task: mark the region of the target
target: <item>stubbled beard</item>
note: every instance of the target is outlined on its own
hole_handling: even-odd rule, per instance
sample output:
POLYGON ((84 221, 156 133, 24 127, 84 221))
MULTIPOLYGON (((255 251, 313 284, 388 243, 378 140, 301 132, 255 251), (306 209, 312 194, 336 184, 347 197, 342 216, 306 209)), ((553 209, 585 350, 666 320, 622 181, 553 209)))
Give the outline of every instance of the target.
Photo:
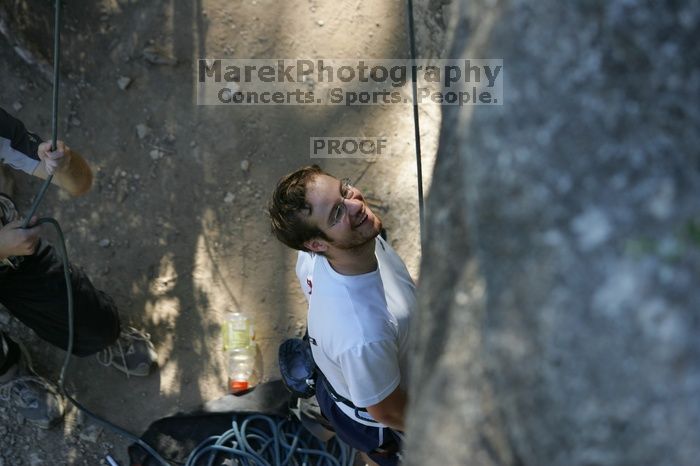
POLYGON ((370 241, 374 241, 376 237, 380 234, 383 224, 381 220, 378 216, 374 215, 374 217, 378 223, 375 233, 369 237, 365 238, 357 238, 357 241, 347 242, 342 241, 338 241, 330 239, 328 240, 330 244, 339 249, 346 250, 350 250, 359 248, 365 245, 370 241))

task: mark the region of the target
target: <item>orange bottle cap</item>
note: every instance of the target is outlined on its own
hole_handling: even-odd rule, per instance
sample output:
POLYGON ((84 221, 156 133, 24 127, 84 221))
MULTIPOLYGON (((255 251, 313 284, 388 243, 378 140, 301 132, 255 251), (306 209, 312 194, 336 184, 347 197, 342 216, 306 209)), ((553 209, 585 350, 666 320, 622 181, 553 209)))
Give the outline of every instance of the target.
POLYGON ((229 380, 229 389, 231 393, 235 393, 247 390, 249 388, 249 384, 248 381, 242 380, 229 380))

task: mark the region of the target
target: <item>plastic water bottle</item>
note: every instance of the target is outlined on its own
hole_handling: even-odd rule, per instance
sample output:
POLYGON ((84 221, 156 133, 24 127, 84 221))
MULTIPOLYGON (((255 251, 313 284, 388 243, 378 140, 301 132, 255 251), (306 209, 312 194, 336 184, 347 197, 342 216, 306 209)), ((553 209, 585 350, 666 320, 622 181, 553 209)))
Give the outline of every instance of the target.
POLYGON ((228 378, 228 388, 231 393, 235 394, 243 392, 253 387, 257 382, 255 359, 256 355, 253 326, 248 318, 239 312, 227 313, 222 330, 223 338, 223 348, 226 354, 228 378))

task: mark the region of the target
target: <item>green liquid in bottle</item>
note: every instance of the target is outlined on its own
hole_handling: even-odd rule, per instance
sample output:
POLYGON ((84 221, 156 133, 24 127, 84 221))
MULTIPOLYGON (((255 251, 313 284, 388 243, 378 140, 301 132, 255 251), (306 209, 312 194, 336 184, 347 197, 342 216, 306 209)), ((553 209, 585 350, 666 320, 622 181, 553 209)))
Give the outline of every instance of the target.
POLYGON ((250 328, 246 318, 242 317, 238 318, 234 317, 226 320, 223 326, 223 346, 226 351, 237 348, 245 348, 251 345, 250 334, 250 328))

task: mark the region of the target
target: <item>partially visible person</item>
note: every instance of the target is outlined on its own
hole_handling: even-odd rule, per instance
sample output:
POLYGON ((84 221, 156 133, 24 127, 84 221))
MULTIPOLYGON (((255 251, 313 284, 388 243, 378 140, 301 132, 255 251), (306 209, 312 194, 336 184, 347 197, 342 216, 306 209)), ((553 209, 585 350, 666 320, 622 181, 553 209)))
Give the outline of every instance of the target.
POLYGON ((381 236, 382 222, 367 204, 360 189, 351 185, 348 179, 339 180, 314 165, 298 170, 282 178, 274 191, 269 208, 273 233, 284 244, 299 251, 296 270, 301 287, 308 302, 308 333, 314 360, 321 372, 316 385, 316 397, 322 412, 343 441, 368 455, 371 460, 383 466, 396 466, 405 420, 408 355, 408 332, 410 317, 416 305, 415 285, 401 259, 381 236))
MULTIPOLYGON (((61 141, 57 141, 56 151, 51 151, 51 142, 40 142, 38 136, 26 130, 24 124, 0 108, 0 229, 0 302, 11 314, 30 328, 40 337, 53 345, 66 350, 68 343, 68 323, 66 286, 61 259, 54 248, 40 238, 40 230, 34 218, 26 229, 22 228, 23 222, 11 197, 13 184, 5 166, 45 179, 53 173, 52 182, 75 197, 90 191, 93 173, 84 158, 61 141)), ((70 265, 70 277, 74 300, 74 339, 73 354, 77 356, 98 355, 98 359, 106 366, 111 366, 128 375, 147 376, 157 365, 157 356, 148 335, 130 327, 122 327, 116 306, 108 295, 94 287, 89 279, 80 268, 70 265)), ((51 383, 34 372, 29 354, 20 342, 0 330, 0 401, 10 404, 29 422, 41 428, 49 428, 61 420, 64 410, 64 400, 51 383)))

